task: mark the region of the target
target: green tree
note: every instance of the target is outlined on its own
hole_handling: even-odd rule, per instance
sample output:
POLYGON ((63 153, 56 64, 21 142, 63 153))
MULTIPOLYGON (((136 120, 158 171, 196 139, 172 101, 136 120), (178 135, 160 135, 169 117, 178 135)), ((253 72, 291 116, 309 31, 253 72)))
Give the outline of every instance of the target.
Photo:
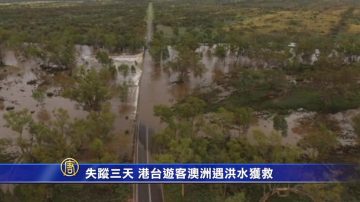
POLYGON ((45 103, 43 103, 45 99, 45 93, 44 91, 40 89, 37 89, 33 91, 32 96, 36 101, 43 105, 45 103))
POLYGON ((122 71, 122 75, 125 77, 127 77, 129 73, 130 69, 128 65, 125 64, 121 64, 118 68, 121 73, 122 71))
POLYGON ((227 50, 225 46, 226 45, 220 44, 218 44, 215 49, 215 53, 214 53, 216 57, 217 57, 221 60, 225 62, 225 60, 224 60, 226 56, 227 52, 227 50))
POLYGON ((107 70, 103 70, 98 72, 94 69, 92 69, 87 72, 83 69, 75 76, 76 82, 74 86, 70 88, 65 90, 64 95, 82 104, 86 110, 92 110, 97 111, 101 109, 101 105, 106 101, 112 97, 110 95, 108 81, 102 78, 103 74, 105 74, 107 70))
POLYGON ((323 161, 327 159, 332 151, 336 148, 339 144, 336 134, 328 129, 323 125, 321 125, 319 129, 313 132, 311 132, 305 135, 298 143, 301 148, 305 149, 309 157, 313 160, 323 161))
POLYGON ((169 44, 168 40, 165 37, 163 32, 157 32, 155 33, 150 45, 150 49, 149 51, 152 57, 157 64, 159 64, 164 60, 169 57, 169 53, 167 47, 169 44))
POLYGON ((205 69, 202 63, 200 63, 200 58, 199 54, 196 53, 196 48, 198 48, 198 43, 196 39, 193 35, 194 34, 185 33, 180 39, 177 43, 175 47, 175 48, 178 52, 177 56, 173 62, 172 60, 169 64, 170 69, 175 72, 178 73, 178 82, 181 83, 185 82, 188 78, 190 72, 191 72, 196 76, 201 76, 205 69))
POLYGON ((269 134, 264 134, 262 131, 256 130, 253 133, 253 137, 254 141, 253 146, 253 153, 249 155, 253 155, 253 161, 258 163, 261 162, 267 162, 271 163, 278 162, 276 163, 295 162, 299 157, 300 153, 298 149, 294 147, 287 145, 282 144, 282 138, 280 134, 273 132, 269 134))
POLYGON ((285 117, 285 116, 277 114, 277 115, 274 116, 273 121, 273 125, 274 129, 278 130, 279 132, 280 130, 283 136, 287 136, 288 125, 286 120, 285 117))
MULTIPOLYGON (((19 135, 16 139, 16 143, 19 148, 20 152, 20 153, 21 154, 17 155, 20 159, 24 159, 26 160, 31 158, 31 143, 27 138, 23 137, 23 134, 27 127, 32 124, 32 118, 30 114, 27 109, 25 109, 20 111, 14 112, 16 111, 11 111, 5 114, 4 115, 4 120, 5 118, 7 124, 5 126, 17 132, 19 135)), ((31 142, 33 139, 33 137, 31 137, 31 142)))
POLYGON ((96 55, 96 59, 104 66, 111 66, 113 63, 112 59, 111 59, 106 51, 101 50, 97 52, 96 55))
POLYGON ((303 190, 310 195, 313 200, 316 201, 343 201, 342 197, 344 192, 344 187, 340 184, 305 184, 307 185, 303 185, 303 190))

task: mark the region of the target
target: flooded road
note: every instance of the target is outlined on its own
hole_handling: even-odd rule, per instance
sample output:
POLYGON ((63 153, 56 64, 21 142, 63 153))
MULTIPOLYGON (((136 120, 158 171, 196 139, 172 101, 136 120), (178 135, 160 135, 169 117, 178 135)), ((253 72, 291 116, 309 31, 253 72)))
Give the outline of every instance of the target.
MULTIPOLYGON (((79 118, 77 119, 85 118, 88 113, 77 102, 61 96, 62 88, 57 81, 66 82, 66 75, 59 73, 53 74, 42 71, 40 68, 41 61, 36 59, 21 59, 11 50, 6 50, 3 55, 3 60, 6 66, 0 69, 0 138, 8 138, 13 141, 19 134, 6 127, 6 122, 3 115, 10 111, 19 111, 23 109, 27 109, 35 120, 51 119, 52 112, 60 108, 65 109, 69 114, 72 119, 79 118), (40 86, 44 91, 44 98, 42 102, 34 99, 33 94, 40 86)), ((141 74, 142 53, 135 55, 115 55, 111 56, 115 65, 127 64, 133 66, 133 70, 126 76, 118 73, 116 77, 115 83, 120 85, 125 83, 128 87, 126 100, 123 100, 118 96, 111 97, 110 101, 115 118, 113 132, 116 137, 121 140, 119 145, 123 151, 129 155, 131 154, 131 136, 126 134, 130 132, 136 112, 139 79, 141 74)), ((83 66, 86 68, 93 68, 97 69, 101 68, 101 64, 95 59, 95 52, 93 48, 85 45, 76 45, 76 56, 77 66, 83 66)))
MULTIPOLYGON (((150 128, 157 130, 161 127, 160 120, 154 116, 153 111, 154 106, 161 104, 171 104, 172 98, 169 87, 169 80, 163 71, 160 67, 155 67, 150 54, 148 50, 146 50, 144 55, 143 64, 143 71, 140 82, 140 88, 138 104, 138 120, 150 128)), ((153 34, 153 25, 154 11, 151 2, 148 7, 147 14, 147 30, 146 41, 148 48, 151 42, 153 34)))
MULTIPOLYGON (((223 60, 214 56, 216 45, 209 46, 202 43, 196 51, 201 57, 201 62, 205 69, 201 76, 196 76, 190 73, 188 81, 180 84, 175 82, 178 74, 166 68, 155 65, 148 50, 154 31, 154 8, 150 2, 147 13, 147 30, 145 51, 134 55, 123 54, 119 55, 109 55, 117 68, 116 85, 127 85, 127 92, 126 101, 117 96, 111 98, 112 111, 116 116, 114 127, 115 135, 128 134, 131 130, 137 115, 138 120, 156 132, 165 126, 154 115, 153 110, 155 105, 171 105, 191 94, 194 89, 202 89, 215 85, 217 80, 222 79, 224 75, 231 73, 233 64, 236 63, 241 66, 252 67, 269 65, 263 61, 245 56, 236 57, 228 52, 223 60), (118 67, 125 64, 134 70, 125 76, 118 67)), ((38 118, 40 112, 47 111, 49 114, 60 107, 68 111, 71 118, 84 118, 87 114, 75 101, 59 96, 59 87, 50 83, 46 89, 46 96, 42 104, 32 97, 33 92, 46 77, 53 78, 53 76, 39 70, 40 61, 33 59, 19 60, 14 51, 4 51, 3 60, 7 67, 0 69, 0 137, 15 137, 16 133, 6 127, 3 115, 9 110, 17 111, 26 108, 32 113, 34 118, 38 118)), ((76 61, 78 66, 84 66, 88 68, 101 68, 101 64, 97 61, 94 48, 84 45, 76 45, 76 61)), ((286 119, 288 126, 288 135, 283 138, 285 144, 296 144, 301 137, 294 128, 298 127, 299 120, 303 117, 311 116, 312 112, 292 112, 286 119)), ((333 115, 340 123, 345 135, 354 136, 350 118, 360 110, 356 109, 333 115)), ((272 118, 257 117, 258 121, 250 126, 249 133, 258 129, 269 135, 274 130, 272 118)), ((177 51, 169 45, 169 60, 176 59, 177 51)), ((126 144, 130 150, 129 141, 131 136, 127 136, 126 144)), ((347 145, 352 140, 343 140, 347 145)))
POLYGON ((144 56, 143 71, 140 83, 140 92, 138 106, 138 119, 145 124, 152 128, 157 130, 161 127, 160 120, 154 116, 153 111, 154 106, 162 104, 169 105, 173 103, 173 97, 171 93, 170 82, 167 76, 160 67, 155 67, 150 55, 147 50, 144 56))

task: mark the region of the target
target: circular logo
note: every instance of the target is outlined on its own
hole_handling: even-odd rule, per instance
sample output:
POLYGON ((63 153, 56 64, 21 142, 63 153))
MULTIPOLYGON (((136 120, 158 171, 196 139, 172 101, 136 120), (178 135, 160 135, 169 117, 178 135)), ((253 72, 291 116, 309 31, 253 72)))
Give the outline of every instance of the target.
POLYGON ((74 176, 78 173, 79 169, 79 164, 75 159, 71 158, 67 158, 62 161, 60 167, 61 165, 61 172, 62 172, 64 176, 71 177, 69 176, 74 176))

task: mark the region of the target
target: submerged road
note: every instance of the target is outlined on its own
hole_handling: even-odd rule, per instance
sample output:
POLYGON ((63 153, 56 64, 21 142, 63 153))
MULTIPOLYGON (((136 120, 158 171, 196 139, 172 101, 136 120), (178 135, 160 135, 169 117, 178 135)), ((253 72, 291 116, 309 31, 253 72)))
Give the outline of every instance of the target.
MULTIPOLYGON (((152 67, 151 57, 147 50, 150 44, 152 38, 153 32, 153 22, 154 14, 153 7, 152 3, 149 3, 147 14, 147 28, 146 43, 143 66, 143 72, 140 80, 139 91, 138 103, 137 110, 137 120, 135 129, 134 133, 135 139, 135 163, 151 163, 151 136, 153 133, 152 129, 145 124, 151 124, 149 123, 142 122, 142 118, 149 112, 141 110, 141 105, 146 105, 149 101, 146 95, 144 97, 144 90, 146 90, 143 85, 145 84, 144 80, 144 74, 149 74, 152 67)), ((162 184, 135 184, 134 194, 135 202, 164 202, 162 184)), ((152 109, 151 114, 152 116, 152 109)))

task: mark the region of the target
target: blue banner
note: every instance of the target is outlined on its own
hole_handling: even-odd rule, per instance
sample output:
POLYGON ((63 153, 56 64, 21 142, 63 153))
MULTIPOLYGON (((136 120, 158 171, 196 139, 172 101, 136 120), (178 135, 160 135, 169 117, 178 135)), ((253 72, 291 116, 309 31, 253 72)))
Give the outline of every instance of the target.
POLYGON ((353 165, 325 164, 86 164, 79 164, 75 161, 69 161, 59 164, 0 164, 0 183, 301 183, 338 182, 359 181, 359 171, 357 166, 353 165))

